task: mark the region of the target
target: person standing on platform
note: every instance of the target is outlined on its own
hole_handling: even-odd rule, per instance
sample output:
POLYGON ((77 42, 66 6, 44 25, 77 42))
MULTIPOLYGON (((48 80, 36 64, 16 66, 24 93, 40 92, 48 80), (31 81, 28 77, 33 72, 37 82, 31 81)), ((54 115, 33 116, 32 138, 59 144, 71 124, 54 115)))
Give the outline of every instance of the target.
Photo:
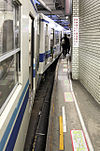
POLYGON ((70 43, 69 39, 65 33, 64 36, 61 40, 61 42, 63 50, 62 52, 64 57, 66 57, 66 54, 69 54, 70 47, 70 43))

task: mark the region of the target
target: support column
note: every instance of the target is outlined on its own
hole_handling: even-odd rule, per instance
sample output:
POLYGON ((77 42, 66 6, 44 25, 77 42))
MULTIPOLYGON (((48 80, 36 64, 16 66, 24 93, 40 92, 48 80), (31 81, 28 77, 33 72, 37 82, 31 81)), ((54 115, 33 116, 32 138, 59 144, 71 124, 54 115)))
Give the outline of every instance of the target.
POLYGON ((72 78, 74 79, 78 79, 79 77, 79 0, 73 0, 73 7, 72 22, 72 78))

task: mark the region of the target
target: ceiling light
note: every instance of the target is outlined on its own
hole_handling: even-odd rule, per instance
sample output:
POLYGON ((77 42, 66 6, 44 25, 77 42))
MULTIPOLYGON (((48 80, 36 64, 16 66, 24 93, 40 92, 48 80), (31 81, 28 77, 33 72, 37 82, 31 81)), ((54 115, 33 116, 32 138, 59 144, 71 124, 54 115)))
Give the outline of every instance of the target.
POLYGON ((68 16, 66 16, 66 19, 68 19, 68 16))

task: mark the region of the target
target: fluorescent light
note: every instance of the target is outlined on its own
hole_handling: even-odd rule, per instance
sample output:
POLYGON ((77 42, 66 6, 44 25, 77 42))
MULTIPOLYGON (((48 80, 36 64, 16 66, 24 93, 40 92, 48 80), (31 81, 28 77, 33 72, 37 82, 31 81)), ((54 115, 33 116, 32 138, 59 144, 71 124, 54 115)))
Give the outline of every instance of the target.
POLYGON ((66 21, 68 18, 68 16, 66 16, 66 21))

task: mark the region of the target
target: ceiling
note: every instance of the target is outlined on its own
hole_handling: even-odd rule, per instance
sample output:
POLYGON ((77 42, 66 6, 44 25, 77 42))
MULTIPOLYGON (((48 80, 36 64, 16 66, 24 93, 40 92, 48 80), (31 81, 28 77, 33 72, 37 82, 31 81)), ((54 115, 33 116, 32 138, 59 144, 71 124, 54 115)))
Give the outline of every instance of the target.
POLYGON ((38 11, 43 13, 52 19, 56 22, 64 27, 64 28, 69 30, 70 26, 69 28, 70 20, 70 16, 65 16, 65 0, 34 0, 36 1, 36 5, 38 9, 38 11), (45 8, 42 4, 41 6, 42 3, 43 1, 45 6, 46 4, 46 6, 45 8))

